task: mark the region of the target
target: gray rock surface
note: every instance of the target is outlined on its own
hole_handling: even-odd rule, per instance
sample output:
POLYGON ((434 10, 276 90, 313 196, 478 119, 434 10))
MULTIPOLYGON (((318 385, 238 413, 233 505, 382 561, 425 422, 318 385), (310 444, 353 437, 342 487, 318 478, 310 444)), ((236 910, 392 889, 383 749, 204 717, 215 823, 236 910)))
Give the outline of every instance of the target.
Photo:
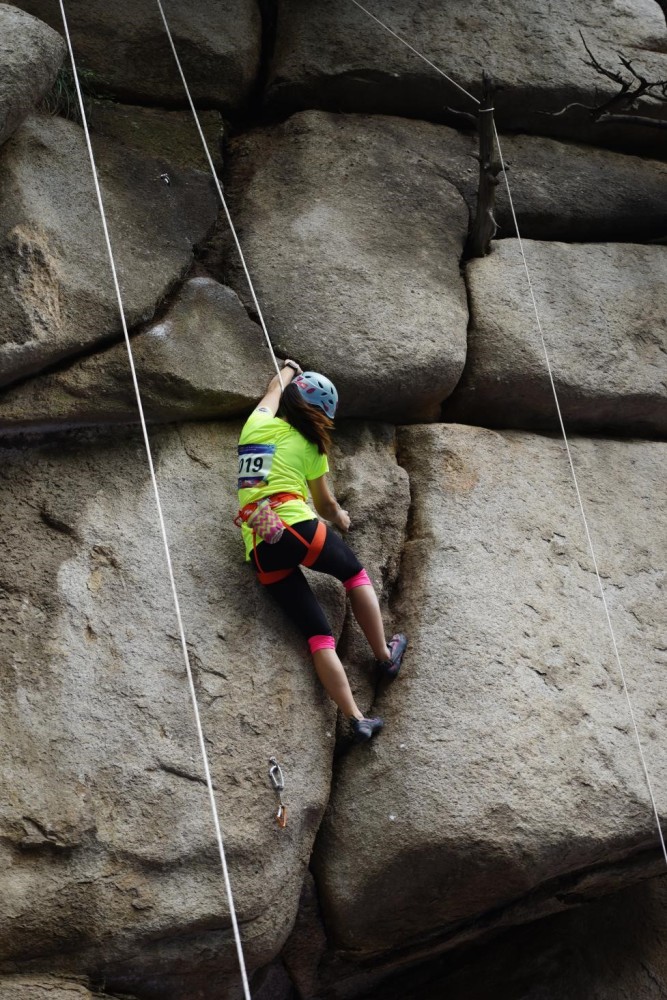
MULTIPOLYGON (((89 103, 88 120, 92 133, 129 147, 144 155, 168 161, 169 165, 187 169, 196 169, 208 172, 210 168, 191 112, 123 104, 108 100, 96 100, 89 103)), ((216 169, 222 170, 222 155, 223 121, 219 112, 211 110, 198 110, 198 116, 216 169)))
MULTIPOLYGON (((402 125, 390 119, 353 119, 314 112, 295 116, 283 125, 257 131, 235 141, 230 157, 230 187, 237 223, 274 342, 286 356, 294 356, 306 367, 326 372, 337 384, 341 398, 340 415, 392 420, 433 419, 443 398, 453 389, 464 367, 467 305, 458 263, 467 227, 468 213, 459 191, 436 173, 425 157, 433 137, 412 129, 408 147, 402 125)), ((248 294, 241 274, 230 278, 242 298, 248 294)))
POLYGON ((394 977, 377 988, 357 994, 360 1000, 403 1000, 408 996, 424 1000, 498 1000, 562 1000, 566 997, 601 1000, 664 1000, 667 981, 665 907, 665 878, 658 878, 608 898, 502 935, 496 942, 467 954, 463 962, 460 956, 447 956, 394 977))
MULTIPOLYGON (((616 93, 618 87, 587 65, 580 31, 599 60, 619 70, 619 50, 655 80, 667 77, 664 16, 654 0, 597 0, 584 6, 571 0, 554 5, 537 0, 528 3, 497 0, 477 6, 433 5, 417 0, 387 0, 383 3, 363 5, 474 96, 479 94, 483 69, 489 73, 500 89, 494 101, 500 128, 571 137, 602 144, 622 136, 607 126, 592 126, 589 114, 577 107, 558 117, 550 116, 572 102, 593 106, 616 93)), ((280 0, 277 34, 267 98, 271 106, 291 110, 314 106, 349 111, 372 111, 444 121, 450 107, 472 112, 476 105, 352 3, 332 4, 324 0, 280 0)), ((638 144, 644 137, 637 128, 624 137, 638 144)), ((658 130, 647 142, 662 142, 658 130)))
MULTIPOLYGON (((101 1000, 112 995, 104 993, 104 995, 91 991, 83 981, 61 979, 46 975, 24 976, 16 976, 0 977, 0 1000, 45 1000, 45 996, 49 1000, 101 1000)), ((122 1000, 133 1000, 129 996, 122 1000)))
MULTIPOLYGON (((190 279, 182 286, 159 321, 152 323, 132 338, 133 353, 145 416, 152 421, 174 421, 180 419, 230 418, 249 410, 262 395, 274 371, 260 326, 251 321, 235 293, 206 276, 190 279)), ((138 412, 125 341, 107 348, 54 373, 40 375, 0 394, 0 429, 47 428, 116 422, 137 422, 138 412)))
MULTIPOLYGON (((667 208, 665 194, 667 187, 667 165, 659 161, 536 136, 504 135, 500 139, 504 158, 509 167, 509 183, 522 237, 536 239, 591 242, 602 241, 649 242, 667 236, 667 208)), ((495 218, 499 225, 498 238, 515 237, 515 229, 509 206, 503 175, 497 188, 495 218)), ((473 171, 474 185, 467 193, 467 201, 475 209, 477 172, 473 171)))
MULTIPOLYGON (((351 516, 351 527, 347 540, 369 574, 381 603, 388 638, 394 631, 391 603, 398 580, 401 556, 406 536, 410 501, 410 489, 407 474, 396 462, 396 429, 392 426, 373 423, 343 422, 335 437, 333 454, 337 473, 336 494, 339 501, 351 516)), ((374 702, 376 678, 372 651, 348 608, 345 628, 339 647, 357 703, 366 711, 374 702)))
MULTIPOLYGON (((186 104, 186 96, 156 3, 138 4, 130 0, 123 0, 110 4, 103 0, 73 0, 66 8, 76 59, 86 85, 95 92, 105 92, 133 103, 186 104)), ((256 0, 207 0, 193 6, 164 1, 163 6, 192 96, 197 101, 229 111, 238 110, 247 100, 254 85, 259 66, 261 39, 261 17, 256 0)), ((59 32, 63 31, 59 7, 50 0, 21 0, 18 6, 44 20, 59 32)))
MULTIPOLYGON (((664 435, 667 431, 667 247, 624 244, 591 244, 577 245, 524 241, 524 248, 566 428, 607 430, 664 435)), ((555 404, 518 242, 506 240, 495 243, 490 257, 469 262, 466 269, 471 313, 468 356, 463 379, 442 410, 445 420, 499 427, 558 428, 555 404)))
MULTIPOLYGON (((137 435, 100 436, 78 431, 47 443, 1 449, 0 508, 0 753, 4 762, 0 783, 0 963, 18 962, 27 974, 32 954, 55 973, 102 977, 111 991, 163 997, 185 1000, 216 982, 216 997, 237 998, 238 976, 228 917, 145 458, 137 435)), ((317 683, 305 646, 256 584, 242 558, 231 489, 239 424, 205 424, 155 431, 152 438, 172 554, 247 960, 252 970, 269 965, 291 930, 314 837, 328 799, 335 724, 332 706, 317 683), (268 757, 275 752, 284 768, 289 822, 284 832, 273 823, 276 799, 268 780, 268 757)), ((338 633, 343 621, 343 588, 311 574, 338 633)), ((370 464, 377 461, 375 444, 368 444, 370 464)), ((345 471, 335 478, 345 493, 345 471)), ((387 451, 386 465, 395 467, 395 456, 387 451)))
MULTIPOLYGON (((498 934, 464 951, 457 950, 397 971, 389 958, 387 965, 344 965, 327 952, 327 944, 313 889, 304 889, 295 928, 282 953, 292 977, 304 998, 326 996, 332 1000, 403 1000, 417 997, 424 1000, 524 1000, 562 1000, 566 997, 594 1000, 664 1000, 667 971, 665 967, 665 941, 667 930, 665 915, 666 878, 662 876, 558 915, 498 934)), ((400 966, 400 952, 395 952, 396 963, 400 966)))
MULTIPOLYGON (((2 870, 6 873, 1 920, 2 959, 18 958, 30 950, 53 955, 53 971, 102 971, 106 980, 132 992, 132 980, 151 978, 196 962, 200 980, 227 972, 232 983, 236 965, 226 905, 145 459, 138 439, 95 440, 78 437, 25 452, 20 449, 3 449, 3 577, 3 746, 2 870)), ((332 711, 317 684, 301 640, 291 635, 243 565, 229 486, 238 427, 207 425, 154 434, 157 468, 225 838, 239 918, 251 968, 266 964, 276 954, 291 924, 310 847, 327 799, 333 735, 332 711), (267 779, 268 756, 277 753, 288 777, 289 828, 284 835, 273 823, 274 795, 267 779)))
POLYGON ((0 145, 4 143, 51 88, 65 53, 65 44, 58 34, 42 22, 11 5, 0 3, 0 145))
MULTIPOLYGON (((439 425, 404 428, 399 431, 399 456, 409 475, 413 502, 396 612, 411 641, 401 677, 375 704, 388 725, 368 751, 343 758, 335 775, 333 796, 315 851, 315 872, 327 930, 342 959, 407 962, 502 927, 531 920, 665 870, 656 828, 565 457, 559 440, 534 435, 439 425)), ((628 679, 654 792, 664 812, 666 752, 660 720, 667 704, 662 679, 665 651, 662 553, 667 542, 667 517, 664 506, 667 444, 605 441, 580 438, 571 444, 620 651, 628 679)))
MULTIPOLYGON (((523 238, 571 241, 648 242, 667 235, 667 212, 665 194, 667 187, 667 165, 659 161, 537 136, 503 134, 500 139, 520 231, 523 238)), ((473 216, 476 210, 479 171, 477 138, 442 126, 402 121, 400 128, 407 144, 417 129, 423 142, 430 136, 428 157, 434 170, 454 184, 464 197, 473 216)), ((495 199, 494 216, 498 226, 497 239, 515 238, 516 232, 504 179, 500 173, 495 199)))
MULTIPOLYGON (((0 386, 9 383, 68 357, 121 337, 121 326, 83 132, 77 125, 59 118, 33 117, 22 126, 0 152, 0 386)), ((217 207, 210 181, 203 173, 171 170, 171 185, 159 179, 165 162, 143 158, 98 140, 96 155, 127 320, 130 326, 151 318, 158 303, 192 263, 193 245, 204 237, 215 222, 217 207)))

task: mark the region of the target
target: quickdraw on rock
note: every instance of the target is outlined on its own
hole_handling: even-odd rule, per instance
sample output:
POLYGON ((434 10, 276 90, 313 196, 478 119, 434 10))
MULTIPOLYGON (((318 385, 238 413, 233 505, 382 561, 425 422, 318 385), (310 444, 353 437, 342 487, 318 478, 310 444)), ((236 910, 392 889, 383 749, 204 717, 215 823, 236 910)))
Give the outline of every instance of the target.
POLYGON ((271 756, 269 759, 269 778, 278 797, 279 803, 275 818, 278 825, 282 830, 287 826, 287 808, 282 799, 282 793, 284 789, 284 776, 282 770, 275 757, 271 756))

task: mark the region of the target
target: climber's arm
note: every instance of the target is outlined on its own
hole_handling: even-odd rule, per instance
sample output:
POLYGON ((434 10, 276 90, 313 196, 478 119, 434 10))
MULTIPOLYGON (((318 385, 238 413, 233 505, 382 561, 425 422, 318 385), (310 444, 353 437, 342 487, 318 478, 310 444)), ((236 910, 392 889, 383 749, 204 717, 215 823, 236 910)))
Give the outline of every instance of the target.
POLYGON ((308 484, 315 508, 319 516, 337 526, 344 532, 348 532, 350 525, 350 518, 347 511, 341 508, 331 491, 326 474, 316 479, 309 480, 308 484))
POLYGON ((276 373, 271 380, 265 394, 258 404, 256 409, 268 412, 275 417, 279 407, 282 392, 281 383, 283 388, 291 382, 295 375, 301 372, 300 367, 288 359, 285 364, 280 373, 280 379, 276 373))

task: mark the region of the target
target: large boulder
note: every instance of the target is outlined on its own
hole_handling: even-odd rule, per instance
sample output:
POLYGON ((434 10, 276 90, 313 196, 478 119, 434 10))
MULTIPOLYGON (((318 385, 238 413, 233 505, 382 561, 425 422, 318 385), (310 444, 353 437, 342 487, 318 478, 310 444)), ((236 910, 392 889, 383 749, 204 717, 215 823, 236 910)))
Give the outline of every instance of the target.
MULTIPOLYGON (((80 354, 122 336, 119 313, 83 133, 77 125, 59 118, 34 117, 25 122, 0 153, 0 385, 4 385, 56 363, 67 356, 80 354)), ((210 179, 200 172, 169 169, 170 184, 161 179, 165 161, 148 159, 97 140, 96 156, 127 321, 130 326, 151 318, 158 303, 191 265, 194 245, 206 235, 216 219, 217 206, 210 179)))
MULTIPOLYGON (((534 1000, 562 1000, 566 997, 596 1000, 664 1000, 667 971, 666 880, 663 876, 612 896, 503 934, 489 945, 466 952, 447 955, 388 978, 379 987, 354 993, 361 1000, 403 1000, 407 997, 417 997, 421 1000, 534 1000)), ((334 981, 327 997, 337 997, 340 984, 334 981)))
MULTIPOLYGON (((104 0, 71 0, 66 7, 75 56, 85 84, 94 91, 109 93, 131 103, 186 104, 186 96, 156 3, 137 4, 134 0, 123 0, 110 4, 104 0)), ((206 0, 193 5, 167 3, 163 5, 190 90, 195 100, 231 112, 243 107, 252 92, 259 68, 261 45, 261 17, 257 0, 206 0)), ((21 0, 18 6, 45 21, 59 32, 63 31, 59 6, 50 0, 21 0)))
MULTIPOLYGON (((625 244, 566 244, 523 241, 562 412, 567 427, 664 435, 667 431, 667 253, 666 247, 625 244)), ((558 419, 544 353, 517 240, 495 242, 491 256, 469 262, 466 269, 471 315, 468 355, 463 379, 442 410, 446 420, 500 427, 558 428, 558 419)))
MULTIPOLYGON (((110 989, 133 993, 136 982, 173 997, 187 997, 215 978, 216 996, 233 997, 239 979, 227 907, 145 455, 137 437, 94 438, 77 436, 25 450, 20 447, 2 449, 2 625, 2 768, 0 960, 7 962, 35 954, 55 972, 102 975, 110 989)), ((240 925, 250 969, 267 965, 280 949, 292 923, 311 846, 328 796, 334 733, 332 706, 317 684, 304 643, 281 618, 243 563, 232 495, 238 425, 191 425, 153 434, 156 465, 240 925), (268 757, 276 753, 285 770, 289 825, 283 833, 273 821, 277 801, 268 779, 268 757)), ((342 622, 342 596, 331 608, 338 629, 342 622)))
MULTIPOLYGON (((466 949, 455 949, 430 960, 391 970, 391 961, 387 965, 343 966, 327 953, 326 940, 312 889, 304 890, 294 930, 282 953, 301 997, 356 998, 360 1000, 403 1000, 419 996, 419 1000, 541 1000, 562 1000, 566 997, 606 1000, 664 1000, 667 971, 666 927, 667 878, 663 875, 583 906, 497 934, 466 949)), ((395 953, 396 964, 400 967, 400 952, 395 953)))
MULTIPOLYGON (((230 156, 230 192, 241 236, 274 341, 286 355, 298 358, 305 367, 326 372, 336 382, 341 396, 340 415, 392 420, 435 418, 440 403, 456 385, 464 365, 468 310, 458 263, 467 231, 468 215, 464 200, 454 186, 435 172, 427 155, 432 143, 431 127, 385 119, 355 119, 313 112, 295 116, 282 125, 255 131, 235 141, 230 156)), ((240 296, 248 296, 243 275, 238 272, 230 276, 240 296)))
MULTIPOLYGON (((500 128, 570 137, 602 144, 611 141, 645 142, 659 148, 660 131, 594 126, 586 107, 598 106, 621 88, 589 66, 582 36, 600 61, 620 71, 619 51, 649 77, 660 81, 667 76, 664 17, 654 0, 599 0, 583 5, 572 0, 554 5, 541 1, 493 0, 482 5, 430 4, 389 0, 380 5, 362 5, 469 92, 479 97, 482 72, 490 73, 498 89, 494 102, 500 128), (568 112, 553 116, 568 105, 568 112)), ((266 96, 271 107, 283 111, 312 107, 395 114, 441 121, 452 120, 450 108, 473 112, 476 104, 350 1, 333 5, 326 0, 279 0, 277 34, 266 96)))
MULTIPOLYGON (((537 136, 503 135, 501 141, 503 156, 509 167, 508 177, 512 192, 512 199, 522 237, 535 239, 586 242, 612 241, 647 242, 664 238, 667 231, 667 163, 537 136)), ((494 216, 498 224, 497 238, 515 238, 516 232, 502 176, 496 194, 494 216)), ((475 161, 475 170, 467 173, 466 199, 474 212, 476 204, 478 169, 475 161)))
MULTIPOLYGON (((3 447, 0 486, 0 751, 3 761, 0 797, 0 963, 28 974, 36 963, 60 975, 89 975, 112 991, 171 1000, 212 997, 238 1000, 239 977, 219 863, 146 460, 137 435, 72 432, 48 442, 3 447)), ((258 971, 257 985, 284 982, 280 969, 267 969, 290 933, 314 838, 328 800, 335 732, 335 711, 314 676, 306 646, 252 578, 233 519, 238 424, 201 424, 155 430, 152 439, 172 557, 224 836, 231 880, 249 969, 258 971), (282 832, 273 821, 277 800, 268 778, 268 758, 274 753, 285 770, 288 825, 282 832)), ((338 583, 310 574, 338 635, 343 624, 344 594, 338 583)), ((377 445, 362 435, 358 458, 381 470, 377 445)), ((342 496, 352 490, 343 467, 335 478, 342 496)), ((377 558, 382 564, 394 558, 380 537, 377 558)), ((382 444, 388 480, 396 456, 382 444)), ((394 501, 380 479, 378 490, 394 501)))
MULTIPOLYGON (((132 338, 132 350, 146 418, 155 421, 226 418, 245 412, 261 397, 274 371, 260 326, 251 321, 235 293, 206 276, 189 279, 180 289, 159 321, 150 324, 132 338)), ((133 422, 139 419, 125 340, 51 373, 38 376, 0 393, 0 429, 48 428, 112 422, 133 422)))
MULTIPOLYGON (((109 100, 94 100, 89 103, 88 122, 93 135, 102 136, 114 143, 119 143, 150 157, 166 160, 173 167, 209 171, 210 167, 193 117, 190 111, 173 110, 124 104, 109 100)), ((223 122, 220 113, 214 110, 198 110, 198 117, 216 170, 222 170, 222 159, 223 122)))
MULTIPOLYGON (((538 136, 504 134, 501 138, 503 155, 508 166, 513 201, 522 237, 534 239, 573 241, 649 242, 663 238, 667 228, 667 209, 664 193, 667 182, 667 165, 663 162, 538 136)), ((474 136, 441 125, 392 119, 392 129, 403 145, 409 147, 418 133, 421 154, 434 173, 449 182, 461 193, 472 215, 476 210, 479 171, 477 158, 478 142, 474 136)), ((199 258, 213 274, 225 277, 234 252, 229 241, 227 220, 221 216, 211 239, 199 253, 199 258)), ((514 238, 516 233, 504 182, 496 188, 494 217, 498 225, 497 238, 514 238)), ((344 120, 361 128, 377 125, 378 119, 348 115, 344 120)), ((106 120, 114 127, 117 113, 110 109, 106 120)), ((117 119, 132 122, 132 117, 121 110, 117 119)))
MULTIPOLYGON (((396 613, 411 641, 401 677, 375 704, 388 725, 367 751, 342 758, 335 775, 332 798, 313 858, 327 928, 340 957, 352 963, 406 963, 497 929, 562 910, 665 869, 652 808, 563 447, 558 439, 460 426, 428 425, 399 430, 399 456, 410 477, 412 503, 409 537, 403 556, 396 613)), ((664 704, 663 572, 660 557, 667 542, 665 498, 667 444, 581 438, 571 444, 609 605, 657 803, 667 801, 667 753, 659 721, 664 704)))
MULTIPOLYGON (((587 242, 614 241, 647 242, 664 238, 667 228, 667 208, 664 194, 667 184, 667 163, 593 147, 537 136, 503 134, 500 139, 504 161, 507 165, 513 205, 522 238, 587 242)), ((443 126, 418 124, 424 142, 430 136, 428 154, 433 169, 450 181, 463 194, 472 216, 476 212, 479 181, 478 138, 443 126)), ((497 239, 515 238, 516 230, 502 173, 496 190, 493 215, 498 227, 497 239)), ((404 133, 409 136, 410 124, 403 122, 404 133)))
POLYGON ((0 146, 9 137, 51 88, 64 57, 65 44, 58 34, 41 21, 10 5, 0 3, 0 146))

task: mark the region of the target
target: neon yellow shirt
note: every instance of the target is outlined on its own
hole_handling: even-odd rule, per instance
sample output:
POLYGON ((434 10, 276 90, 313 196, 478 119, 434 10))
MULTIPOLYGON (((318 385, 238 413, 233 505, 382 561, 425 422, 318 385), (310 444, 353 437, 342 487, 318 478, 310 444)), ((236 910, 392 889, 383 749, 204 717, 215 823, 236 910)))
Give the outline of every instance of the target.
MULTIPOLYGON (((268 412, 256 409, 250 415, 241 432, 238 449, 239 467, 238 489, 239 507, 276 493, 287 492, 308 496, 307 481, 317 479, 329 471, 327 455, 319 453, 317 445, 309 441, 297 430, 282 418, 274 417, 268 412)), ((277 510, 282 520, 289 525, 317 517, 305 501, 295 500, 281 504, 277 510)), ((246 559, 250 561, 252 550, 252 531, 244 524, 242 528, 246 559)))

